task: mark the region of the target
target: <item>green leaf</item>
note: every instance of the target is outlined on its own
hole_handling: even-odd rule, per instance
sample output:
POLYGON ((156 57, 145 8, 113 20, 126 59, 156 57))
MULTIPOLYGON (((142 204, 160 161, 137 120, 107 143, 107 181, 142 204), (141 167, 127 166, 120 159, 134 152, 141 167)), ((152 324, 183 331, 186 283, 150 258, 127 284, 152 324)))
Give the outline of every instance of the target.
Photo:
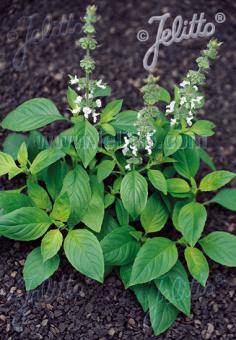
POLYGON ((157 278, 169 271, 175 264, 177 260, 178 256, 177 249, 175 243, 170 240, 166 238, 160 237, 148 239, 144 245, 142 246, 135 259, 132 271, 130 283, 129 285, 132 286, 138 284, 145 283, 157 278))
POLYGON ((157 170, 148 170, 148 177, 152 185, 158 190, 162 192, 166 195, 167 193, 167 182, 164 176, 161 171, 157 170))
POLYGON ((187 247, 184 253, 187 264, 189 271, 194 278, 202 285, 205 286, 207 280, 209 275, 209 266, 207 261, 204 255, 199 249, 190 247, 187 247))
POLYGON ((77 105, 75 101, 78 96, 77 92, 70 87, 68 85, 67 94, 67 101, 69 105, 72 109, 75 109, 77 105))
POLYGON ((28 291, 36 288, 47 279, 54 274, 54 272, 58 269, 60 261, 59 256, 57 255, 50 259, 45 262, 43 260, 40 247, 38 247, 29 253, 29 255, 27 256, 23 271, 23 275, 25 283, 26 289, 28 291))
POLYGON ((16 175, 22 172, 23 171, 19 168, 17 166, 13 158, 9 155, 5 153, 0 151, 0 176, 2 176, 6 174, 9 174, 9 178, 13 178, 16 175))
POLYGON ((151 324, 155 334, 157 336, 164 332, 172 325, 176 318, 178 314, 178 309, 177 309, 165 299, 161 293, 156 289, 152 289, 148 294, 149 298, 149 309, 151 324))
POLYGON ((17 157, 18 161, 22 166, 26 166, 28 161, 28 152, 27 147, 25 142, 23 142, 20 147, 18 153, 17 157))
POLYGON ((47 230, 52 223, 50 219, 46 213, 38 208, 34 207, 22 207, 7 214, 0 217, 0 234, 8 238, 16 240, 29 241, 34 240, 42 236, 47 230))
POLYGON ((52 211, 50 215, 52 218, 58 221, 65 222, 68 220, 71 212, 71 208, 70 199, 66 191, 63 194, 59 195, 54 204, 53 207, 52 211))
POLYGON ((207 213, 205 208, 201 203, 195 202, 191 202, 182 207, 179 213, 178 222, 178 226, 185 240, 186 240, 193 248, 196 243, 200 237, 204 228, 207 216, 207 213))
POLYGON ((105 195, 104 200, 104 207, 105 209, 112 205, 114 202, 116 198, 115 196, 109 193, 105 195))
POLYGON ((161 277, 154 281, 157 287, 163 296, 173 305, 178 309, 188 316, 190 314, 191 298, 191 293, 190 286, 186 272, 183 266, 178 260, 174 267, 171 268, 171 270, 161 277))
POLYGON ((164 153, 166 157, 173 154, 181 147, 182 143, 182 136, 176 133, 173 133, 172 131, 166 135, 164 142, 164 153))
POLYGON ((48 140, 43 135, 43 134, 37 131, 31 131, 26 141, 27 142, 27 146, 29 158, 30 161, 32 162, 37 155, 42 151, 48 148, 49 146, 48 140))
POLYGON ((27 181, 27 188, 28 194, 34 203, 35 206, 41 209, 44 209, 49 211, 52 209, 52 205, 49 197, 47 193, 44 188, 39 185, 38 184, 31 181, 27 181))
POLYGON ((169 92, 164 88, 160 86, 158 88, 158 95, 159 101, 162 101, 166 103, 169 103, 171 99, 169 92))
POLYGON ((53 148, 49 148, 40 152, 36 157, 30 167, 30 172, 34 175, 38 173, 49 166, 65 156, 64 152, 61 151, 61 150, 53 148))
POLYGON ((141 284, 143 285, 139 285, 132 287, 133 292, 134 292, 136 297, 142 308, 144 312, 147 312, 149 307, 149 298, 150 284, 141 284))
POLYGON ((210 173, 203 178, 200 183, 200 190, 205 192, 208 191, 212 191, 216 190, 230 182, 234 177, 235 179, 236 174, 232 172, 221 170, 217 171, 215 171, 211 173, 210 173))
POLYGON ((128 111, 123 111, 118 114, 115 119, 112 123, 113 127, 117 130, 115 131, 128 132, 134 132, 134 134, 137 130, 136 121, 137 123, 137 113, 136 111, 126 110, 128 111))
POLYGON ((177 162, 173 163, 174 167, 179 174, 184 177, 189 178, 191 177, 195 177, 200 165, 200 161, 199 150, 196 146, 194 140, 190 137, 186 135, 183 136, 183 141, 181 149, 176 152, 173 156, 173 157, 177 162))
POLYGON ((60 114, 54 103, 50 100, 45 98, 35 98, 24 102, 14 110, 8 114, 2 122, 2 128, 11 130, 12 131, 29 131, 43 127, 55 121, 62 120, 66 119, 62 116, 60 114))
POLYGON ((115 208, 116 212, 116 216, 120 225, 123 226, 127 226, 129 223, 129 215, 127 211, 125 209, 121 200, 119 199, 116 200, 115 208))
POLYGON ((198 120, 198 121, 194 123, 190 130, 191 131, 200 136, 205 137, 211 136, 214 135, 214 131, 211 130, 214 128, 215 128, 215 124, 210 121, 206 120, 198 120))
POLYGON ((66 256, 74 268, 83 274, 99 282, 103 283, 104 271, 104 260, 102 250, 100 244, 97 239, 90 231, 83 229, 70 231, 66 237, 64 243, 64 248, 66 256))
POLYGON ((99 241, 101 241, 103 238, 114 230, 118 228, 119 228, 119 226, 117 222, 110 213, 106 211, 105 214, 103 222, 101 229, 102 230, 98 233, 96 235, 99 241))
POLYGON ((87 209, 84 216, 82 218, 82 222, 91 229, 95 231, 96 232, 100 232, 104 217, 104 187, 102 183, 98 183, 96 176, 91 176, 90 179, 92 194, 92 196, 87 209))
POLYGON ((106 123, 102 123, 101 126, 104 131, 108 134, 112 136, 116 136, 116 131, 114 127, 110 124, 106 123))
POLYGON ((0 215, 6 214, 23 207, 32 207, 33 205, 33 203, 31 199, 27 196, 23 194, 11 191, 0 191, 0 215))
POLYGON ((208 154, 203 148, 199 148, 199 154, 200 158, 211 170, 215 171, 216 169, 215 165, 212 159, 208 154))
POLYGON ((130 227, 119 227, 111 232, 101 241, 101 245, 103 250, 104 255, 105 263, 109 265, 117 265, 121 266, 126 265, 132 262, 135 258, 140 247, 140 243, 135 240, 130 234, 131 231, 134 231, 134 228, 130 227))
POLYGON ((162 202, 158 195, 154 194, 148 199, 146 206, 141 215, 141 223, 146 233, 150 233, 160 231, 165 225, 167 221, 168 217, 168 212, 165 206, 162 202))
POLYGON ((184 201, 177 201, 175 205, 173 210, 172 219, 173 224, 176 229, 176 230, 180 231, 178 220, 180 211, 185 204, 186 206, 186 202, 184 201))
POLYGON ((48 261, 46 260, 50 259, 56 255, 60 249, 63 241, 63 237, 59 229, 55 229, 47 232, 43 238, 41 244, 41 253, 43 258, 43 262, 48 261))
POLYGON ((99 136, 99 135, 95 127, 89 123, 87 119, 80 117, 81 119, 76 123, 75 128, 74 142, 78 155, 83 163, 84 167, 87 167, 96 154, 98 148, 99 136))
POLYGON ((115 166, 115 161, 111 160, 103 160, 97 167, 97 176, 99 184, 101 182, 110 175, 113 170, 115 166))
POLYGON ((144 209, 146 205, 148 193, 147 182, 145 178, 136 171, 134 170, 126 174, 122 181, 121 186, 120 192, 121 196, 121 199, 125 208, 132 217, 135 218, 139 216, 142 212, 144 209))
POLYGON ((55 163, 49 166, 45 177, 46 186, 49 193, 54 200, 57 198, 61 191, 64 179, 69 170, 69 168, 65 161, 61 160, 60 160, 55 163))
POLYGON ((216 231, 211 233, 199 241, 200 244, 204 251, 207 255, 209 257, 214 261, 223 265, 230 267, 236 267, 236 236, 233 235, 229 233, 220 231, 216 231))
POLYGON ((101 118, 100 122, 102 123, 106 123, 112 120, 120 111, 122 106, 123 100, 117 99, 119 100, 113 100, 112 102, 108 103, 104 109, 101 114, 101 118))
POLYGON ((236 189, 226 189, 222 190, 213 197, 208 203, 215 203, 219 204, 227 209, 234 211, 236 211, 236 189))
POLYGON ((23 142, 25 142, 27 137, 25 135, 16 133, 12 133, 8 135, 4 141, 3 146, 3 151, 8 154, 12 156, 15 161, 17 158, 18 151, 23 142))
POLYGON ((107 85, 105 88, 96 87, 94 91, 94 95, 95 99, 97 97, 102 97, 109 96, 111 93, 111 87, 107 85))
POLYGON ((129 283, 132 270, 132 263, 131 263, 127 265, 120 266, 120 277, 124 285, 124 286, 126 290, 129 286, 129 283))
POLYGON ((80 166, 77 166, 76 168, 68 172, 64 179, 61 194, 67 192, 70 200, 71 210, 71 214, 69 220, 69 224, 72 226, 76 225, 81 219, 84 215, 87 209, 91 199, 91 189, 88 175, 84 169, 80 166))
POLYGON ((190 191, 190 187, 188 183, 183 179, 179 178, 170 178, 172 179, 167 179, 167 184, 168 192, 175 193, 186 193, 190 191))

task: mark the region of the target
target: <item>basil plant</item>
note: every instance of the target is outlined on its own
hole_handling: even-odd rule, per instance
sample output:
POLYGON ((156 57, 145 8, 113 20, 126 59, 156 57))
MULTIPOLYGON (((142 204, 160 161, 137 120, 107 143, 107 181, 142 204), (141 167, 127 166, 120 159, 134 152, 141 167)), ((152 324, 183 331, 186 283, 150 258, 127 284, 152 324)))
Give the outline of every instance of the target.
POLYGON ((71 76, 67 94, 69 116, 61 115, 53 102, 45 98, 37 98, 26 101, 6 116, 1 123, 2 128, 14 131, 5 139, 0 156, 0 176, 7 175, 10 180, 19 175, 21 186, 14 190, 0 190, 0 235, 10 239, 22 241, 40 240, 39 246, 26 257, 23 273, 26 289, 30 290, 37 287, 58 269, 60 261, 60 253, 64 252, 71 265, 82 274, 102 283, 106 274, 116 267, 125 288, 133 291, 145 312, 149 312, 154 334, 159 335, 171 326, 180 312, 189 315, 191 304, 190 276, 205 287, 209 274, 208 258, 225 266, 236 267, 236 236, 222 231, 213 231, 206 236, 204 230, 207 220, 207 206, 217 204, 236 212, 236 189, 230 188, 215 192, 235 178, 236 174, 225 170, 216 170, 213 161, 204 148, 199 146, 199 140, 213 135, 215 126, 210 120, 197 120, 197 113, 204 105, 204 96, 198 88, 204 83, 210 61, 216 59, 220 44, 216 39, 211 40, 196 61, 198 69, 189 71, 181 83, 173 88, 173 96, 157 83, 159 79, 150 74, 141 89, 144 103, 142 109, 122 111, 122 99, 108 101, 104 99, 111 94, 111 88, 100 79, 95 81, 92 76, 95 66, 91 53, 97 46, 94 25, 97 19, 95 6, 88 6, 83 22, 84 37, 79 39, 78 44, 86 53, 80 63, 84 77, 71 76), (66 122, 72 125, 49 142, 37 129, 58 121, 66 122), (202 163, 208 165, 209 173, 200 180, 197 174, 202 163), (209 201, 202 201, 200 193, 209 193, 209 201))

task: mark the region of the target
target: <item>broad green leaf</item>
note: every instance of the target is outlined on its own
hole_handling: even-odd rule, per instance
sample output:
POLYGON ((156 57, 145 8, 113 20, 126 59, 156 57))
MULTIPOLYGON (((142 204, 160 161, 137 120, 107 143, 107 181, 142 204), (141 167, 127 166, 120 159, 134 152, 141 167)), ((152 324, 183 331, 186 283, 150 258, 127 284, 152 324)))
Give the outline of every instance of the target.
POLYGON ((160 86, 158 86, 158 97, 159 101, 162 101, 166 103, 169 103, 171 99, 169 92, 164 88, 160 86))
POLYGON ((100 244, 95 236, 89 230, 82 229, 70 231, 66 237, 64 243, 64 248, 66 256, 74 268, 83 274, 99 282, 103 283, 104 273, 104 260, 102 250, 100 244))
POLYGON ((182 176, 187 178, 194 177, 195 177, 200 165, 200 161, 199 150, 196 146, 195 142, 194 141, 190 136, 184 135, 183 138, 183 143, 181 149, 176 152, 173 156, 173 157, 177 162, 173 163, 174 167, 178 173, 182 176))
POLYGON ((226 266, 231 267, 236 267, 236 236, 233 235, 229 233, 221 231, 217 231, 209 234, 205 237, 199 241, 200 244, 202 248, 207 255, 209 257, 214 261, 226 266))
POLYGON ((6 174, 9 174, 9 178, 13 178, 16 175, 22 172, 23 171, 19 168, 17 166, 12 156, 0 151, 0 176, 2 176, 6 174))
POLYGON ((52 223, 50 219, 46 213, 38 208, 34 207, 22 207, 7 214, 0 217, 0 234, 8 238, 16 240, 29 241, 34 240, 42 236, 47 230, 52 223))
POLYGON ((61 191, 64 179, 69 170, 69 168, 65 161, 61 160, 60 160, 55 163, 49 166, 47 170, 47 173, 45 179, 47 189, 49 193, 54 200, 57 198, 61 191))
POLYGON ((40 152, 36 157, 32 163, 30 167, 30 172, 34 175, 38 173, 49 166, 65 156, 64 152, 61 151, 61 150, 53 148, 49 148, 40 152))
POLYGON ((159 335, 165 331, 172 325, 176 318, 178 314, 178 309, 177 309, 165 299, 163 295, 156 289, 153 289, 148 292, 149 300, 149 309, 151 324, 155 334, 157 336, 159 335))
POLYGON ((142 212, 144 209, 146 205, 148 193, 147 182, 145 178, 136 171, 134 170, 126 174, 122 181, 121 186, 120 192, 121 196, 121 199, 125 208, 132 217, 135 218, 139 216, 142 212))
POLYGON ((96 232, 100 232, 104 217, 104 187, 102 183, 98 183, 96 176, 90 176, 90 181, 92 193, 91 199, 89 203, 88 208, 82 218, 82 222, 91 229, 96 232))
POLYGON ((220 171, 215 171, 211 173, 210 173, 203 178, 200 183, 200 190, 205 192, 208 191, 212 191, 216 190, 230 182, 236 175, 235 173, 223 170, 218 170, 220 171))
POLYGON ((148 200, 146 206, 141 215, 141 223, 146 233, 150 233, 160 231, 165 225, 167 221, 168 217, 168 212, 165 206, 162 202, 159 196, 155 194, 153 194, 148 200))
POLYGON ((47 232, 44 236, 41 243, 41 253, 43 258, 43 262, 44 262, 53 257, 57 254, 60 249, 62 245, 63 239, 63 237, 59 229, 55 229, 47 232))
POLYGON ((115 161, 113 160, 103 160, 97 167, 97 176, 99 184, 101 182, 110 175, 113 170, 115 166, 115 161))
POLYGON ((98 97, 102 97, 109 96, 111 93, 111 87, 107 85, 105 88, 96 87, 94 91, 94 94, 93 94, 95 98, 98 97))
POLYGON ((11 130, 12 131, 29 131, 40 128, 51 123, 55 121, 62 120, 66 119, 62 116, 60 114, 54 103, 50 100, 45 98, 35 98, 24 102, 14 110, 7 115, 2 122, 2 128, 11 130))
POLYGON ((132 262, 135 258, 140 247, 140 243, 135 240, 130 234, 130 232, 135 230, 131 227, 119 227, 110 233, 101 241, 101 245, 103 250, 104 255, 105 263, 109 265, 117 265, 121 266, 126 265, 132 262))
POLYGON ((25 135, 16 133, 12 133, 8 135, 4 141, 3 146, 3 151, 8 154, 12 156, 15 161, 17 158, 18 151, 23 142, 25 142, 27 137, 25 135))
POLYGON ((170 178, 172 179, 167 179, 167 188, 168 192, 175 193, 186 193, 190 191, 190 187, 188 183, 183 179, 179 178, 170 178))
POLYGON ((145 283, 157 278, 169 271, 175 264, 178 258, 178 254, 177 249, 175 243, 170 240, 166 238, 160 237, 155 237, 157 238, 148 239, 144 245, 142 246, 135 259, 132 271, 130 283, 129 285, 132 286, 138 284, 145 283))
POLYGON ((24 263, 23 275, 26 288, 27 291, 37 288, 38 286, 51 276, 52 276, 59 266, 60 260, 59 256, 57 255, 50 259, 45 262, 43 260, 40 247, 38 247, 29 253, 29 255, 27 256, 25 264, 24 263))
POLYGON ((58 221, 65 222, 68 220, 71 212, 71 208, 70 199, 66 191, 64 193, 58 196, 53 206, 52 212, 51 212, 50 216, 54 219, 58 221))
POLYGON ((179 224, 178 220, 180 211, 185 204, 186 206, 186 202, 184 201, 179 201, 175 204, 172 215, 172 220, 173 224, 176 229, 176 230, 180 231, 179 224))
POLYGON ((84 215, 87 209, 91 199, 91 189, 88 175, 84 169, 80 166, 77 166, 76 168, 68 172, 64 179, 61 194, 67 192, 70 200, 71 210, 71 214, 69 220, 69 224, 72 226, 76 225, 81 219, 84 215))
POLYGON ((211 130, 214 128, 215 128, 215 124, 210 121, 206 120, 197 120, 193 125, 190 130, 191 131, 200 136, 205 137, 211 136, 214 135, 214 131, 211 130))
POLYGON ((116 131, 115 129, 111 124, 107 123, 102 123, 101 126, 104 131, 108 134, 112 136, 116 136, 116 131))
POLYGON ((159 278, 154 280, 157 287, 163 296, 173 305, 179 310, 188 316, 190 314, 191 298, 191 293, 190 286, 186 272, 183 266, 179 260, 174 267, 171 268, 169 272, 159 278))
POLYGON ((130 278, 132 270, 132 263, 131 263, 127 265, 120 266, 120 277, 122 281, 125 288, 126 290, 129 286, 130 278))
POLYGON ((20 164, 20 165, 25 166, 27 165, 28 159, 28 152, 27 147, 25 142, 23 142, 20 147, 18 152, 17 159, 20 164))
POLYGON ((142 308, 144 312, 147 312, 149 307, 149 295, 150 287, 151 287, 150 283, 146 284, 138 285, 132 287, 133 292, 134 292, 136 297, 142 308))
POLYGON ((164 153, 166 157, 173 154, 181 147, 182 143, 182 137, 180 134, 176 133, 173 133, 172 131, 165 137, 164 144, 164 153))
POLYGON ((75 143, 76 150, 85 168, 86 167, 87 167, 96 154, 98 148, 99 136, 98 132, 95 127, 88 122, 88 120, 83 117, 79 117, 82 118, 76 122, 75 128, 74 145, 75 143))
POLYGON ((201 203, 195 202, 191 202, 182 207, 179 213, 178 222, 178 227, 182 234, 185 240, 193 247, 194 247, 196 243, 199 239, 201 236, 202 232, 204 228, 207 217, 207 213, 205 208, 201 203))
POLYGON ((44 209, 49 211, 52 209, 52 205, 49 197, 45 189, 36 183, 32 182, 33 181, 28 181, 27 184, 27 188, 28 194, 34 203, 34 205, 41 209, 44 209))
POLYGON ((199 148, 199 154, 200 158, 211 170, 215 171, 216 169, 215 165, 212 159, 208 154, 203 148, 199 148))
POLYGON ((119 100, 113 100, 112 102, 108 103, 104 109, 101 114, 101 123, 106 123, 112 120, 120 111, 122 106, 123 100, 117 99, 119 100))
POLYGON ((32 207, 33 205, 33 203, 31 199, 27 196, 23 194, 15 192, 9 191, 0 191, 0 215, 6 214, 23 207, 32 207))
POLYGON ((207 280, 209 275, 209 266, 207 261, 204 255, 199 249, 190 247, 187 247, 184 253, 187 264, 189 271, 194 278, 202 285, 205 286, 207 280))
POLYGON ((167 182, 164 176, 161 171, 157 170, 148 170, 148 177, 152 185, 158 190, 162 192, 166 195, 167 193, 167 182))
POLYGON ((137 130, 136 121, 137 123, 137 113, 138 112, 129 110, 127 111, 120 112, 112 122, 112 124, 117 131, 121 131, 126 133, 129 132, 134 132, 134 134, 137 130))
POLYGON ((127 211, 125 209, 121 200, 119 199, 116 200, 115 208, 116 212, 116 216, 120 225, 123 226, 127 226, 129 223, 129 215, 127 211))
POLYGON ((102 230, 98 233, 96 235, 99 241, 101 241, 103 238, 114 230, 118 228, 119 228, 119 226, 117 222, 113 217, 107 210, 105 213, 105 214, 103 222, 101 229, 102 230))
POLYGON ((219 204, 224 207, 230 210, 235 211, 236 211, 236 189, 225 189, 223 190, 222 190, 213 197, 208 203, 215 203, 219 204))

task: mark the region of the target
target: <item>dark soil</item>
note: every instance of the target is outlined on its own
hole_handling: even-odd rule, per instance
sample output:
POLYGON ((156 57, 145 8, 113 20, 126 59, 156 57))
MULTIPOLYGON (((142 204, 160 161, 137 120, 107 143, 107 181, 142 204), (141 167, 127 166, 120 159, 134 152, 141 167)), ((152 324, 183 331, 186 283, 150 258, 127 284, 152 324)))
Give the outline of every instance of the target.
MULTIPOLYGON (((155 338, 152 334, 148 318, 142 311, 132 293, 124 290, 122 284, 115 273, 110 274, 103 286, 83 277, 74 271, 64 258, 59 271, 41 287, 31 293, 25 292, 22 276, 22 266, 27 253, 36 245, 14 242, 0 238, 1 255, 0 268, 0 339, 110 339, 148 339, 155 338)), ((148 29, 150 33, 157 30, 147 24, 149 17, 170 11, 172 19, 180 13, 185 19, 190 19, 194 13, 204 12, 208 20, 213 22, 216 12, 223 12, 226 16, 226 22, 216 25, 216 37, 223 42, 219 58, 212 67, 205 89, 206 93, 206 106, 203 113, 206 118, 215 122, 218 127, 216 135, 207 140, 207 148, 214 157, 217 167, 235 171, 236 167, 236 120, 235 115, 236 99, 235 82, 234 78, 236 69, 235 48, 236 4, 232 1, 212 0, 206 1, 182 0, 116 1, 103 0, 95 1, 102 17, 98 25, 98 39, 102 44, 101 49, 96 52, 97 64, 96 73, 113 86, 113 97, 125 97, 125 107, 139 107, 142 103, 138 89, 146 73, 142 65, 142 59, 145 52, 154 42, 155 35, 151 34, 148 42, 142 43, 135 38, 139 29, 148 29)), ((75 40, 80 34, 80 25, 73 28, 74 33, 69 33, 55 37, 42 37, 43 22, 47 14, 58 24, 71 16, 71 23, 78 23, 88 2, 71 0, 63 1, 1 1, 0 48, 1 99, 0 106, 2 117, 24 100, 34 97, 48 97, 54 100, 62 113, 67 111, 65 93, 69 74, 80 74, 79 63, 81 52, 75 48, 75 40), (39 30, 37 41, 28 45, 25 51, 25 58, 21 66, 22 47, 25 40, 27 19, 22 18, 35 14, 32 27, 39 30)), ((211 263, 212 267, 210 278, 205 289, 193 282, 192 314, 188 318, 180 315, 171 329, 158 339, 236 339, 236 270, 211 263)), ((158 73, 161 78, 161 84, 171 90, 174 83, 179 82, 188 69, 194 65, 193 60, 206 43, 206 39, 193 39, 168 47, 162 47, 158 64, 158 73)), ((208 231, 219 229, 236 233, 235 215, 216 206, 211 206, 208 220, 208 231)), ((61 126, 57 124, 43 129, 49 137, 58 132, 61 126)), ((1 189, 9 188, 9 184, 5 179, 1 179, 1 189)), ((1 143, 7 132, 0 131, 1 143)))

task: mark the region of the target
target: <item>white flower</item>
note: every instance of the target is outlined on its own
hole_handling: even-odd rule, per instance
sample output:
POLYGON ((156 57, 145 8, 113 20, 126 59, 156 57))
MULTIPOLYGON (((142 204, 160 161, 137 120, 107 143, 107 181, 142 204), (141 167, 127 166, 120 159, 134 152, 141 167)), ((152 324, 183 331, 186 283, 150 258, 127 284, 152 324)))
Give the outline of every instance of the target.
POLYGON ((102 85, 102 80, 98 80, 100 81, 97 81, 96 85, 98 85, 96 86, 102 89, 105 89, 107 87, 104 85, 102 85))
POLYGON ((75 98, 75 103, 79 104, 80 102, 81 104, 82 98, 81 96, 77 96, 76 100, 75 98))
POLYGON ((71 85, 74 85, 78 83, 79 79, 78 80, 77 76, 75 76, 71 78, 69 82, 71 85))
POLYGON ((187 120, 187 125, 191 127, 192 126, 192 122, 193 116, 191 111, 190 110, 189 117, 187 117, 186 122, 187 120))
POLYGON ((93 98, 93 94, 91 92, 88 96, 88 98, 91 98, 89 99, 93 98))
POLYGON ((135 156, 137 156, 137 151, 138 151, 136 146, 130 146, 131 151, 132 149, 132 154, 135 156))
POLYGON ((78 91, 82 90, 81 89, 78 85, 77 90, 78 91))
POLYGON ((130 141, 125 135, 124 140, 125 142, 124 147, 129 145, 130 141))
POLYGON ((125 167, 126 170, 131 170, 131 165, 129 164, 128 163, 125 167))
POLYGON ((148 153, 150 155, 152 152, 152 150, 150 146, 146 146, 145 149, 148 153))
POLYGON ((96 102, 96 106, 100 108, 102 105, 102 103, 100 99, 97 99, 96 102))
POLYGON ((77 104, 76 106, 72 111, 71 110, 72 114, 76 114, 80 112, 81 110, 81 106, 80 108, 77 104))
POLYGON ((88 107, 85 107, 83 108, 83 112, 87 117, 90 113, 91 115, 92 109, 88 107))
POLYGON ((198 96, 196 99, 196 101, 198 104, 202 101, 203 97, 204 96, 198 96))
POLYGON ((186 97, 181 97, 180 100, 180 105, 182 105, 186 103, 187 102, 186 97))
POLYGON ((195 85, 192 87, 197 91, 198 91, 198 87, 195 85))
POLYGON ((173 118, 172 120, 171 118, 170 125, 173 126, 177 123, 177 119, 176 118, 173 118))
POLYGON ((184 81, 180 83, 181 88, 182 87, 185 87, 186 85, 190 85, 190 82, 185 80, 184 81))
POLYGON ((172 113, 174 110, 175 105, 175 101, 171 101, 171 103, 170 104, 166 106, 166 112, 172 113))
POLYGON ((126 146, 122 149, 122 153, 125 155, 129 152, 129 148, 126 146))

